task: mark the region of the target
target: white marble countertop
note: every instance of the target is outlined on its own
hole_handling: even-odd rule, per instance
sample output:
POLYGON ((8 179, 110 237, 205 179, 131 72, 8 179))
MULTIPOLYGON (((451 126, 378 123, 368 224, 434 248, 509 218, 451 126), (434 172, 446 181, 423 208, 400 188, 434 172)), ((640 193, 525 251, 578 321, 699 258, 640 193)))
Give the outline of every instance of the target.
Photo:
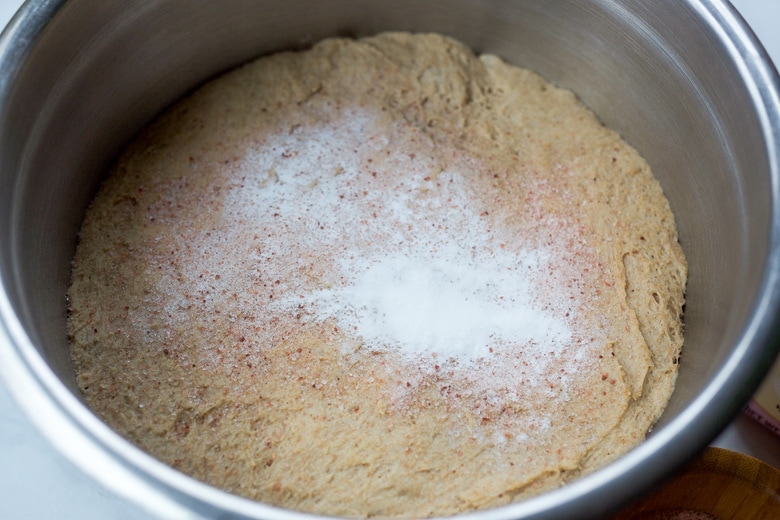
MULTIPOLYGON (((51 447, 23 415, 4 387, 0 386, 0 518, 12 520, 18 519, 101 520, 107 519, 126 520, 151 520, 143 510, 108 491, 85 475, 51 447)), ((747 453, 780 467, 780 440, 746 416, 737 418, 713 444, 747 453)), ((731 0, 754 30, 776 63, 780 63, 780 0, 731 0)), ((23 0, 0 0, 0 27, 4 27, 23 0)))

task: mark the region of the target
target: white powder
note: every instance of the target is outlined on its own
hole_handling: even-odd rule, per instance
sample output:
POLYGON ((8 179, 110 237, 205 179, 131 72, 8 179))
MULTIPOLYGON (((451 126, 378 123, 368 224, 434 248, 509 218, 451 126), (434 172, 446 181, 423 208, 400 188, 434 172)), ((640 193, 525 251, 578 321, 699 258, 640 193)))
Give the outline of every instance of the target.
POLYGON ((529 274, 538 274, 538 255, 532 253, 522 256, 507 255, 478 265, 456 246, 449 246, 435 255, 422 256, 418 253, 395 253, 376 259, 345 260, 341 271, 354 273, 345 286, 316 292, 308 299, 315 307, 318 317, 336 317, 346 330, 355 330, 371 349, 396 348, 411 354, 436 354, 446 358, 458 358, 464 361, 487 356, 507 345, 532 344, 558 347, 571 337, 565 323, 540 311, 534 304, 529 274), (515 267, 506 266, 513 259, 515 267))
MULTIPOLYGON (((170 272, 164 294, 180 293, 182 298, 169 298, 164 312, 174 328, 189 329, 195 308, 210 318, 199 334, 206 339, 196 362, 211 369, 229 371, 240 363, 262 364, 265 350, 285 344, 299 333, 316 334, 322 347, 340 349, 347 360, 359 351, 388 353, 396 360, 385 367, 401 382, 389 399, 401 406, 428 377, 447 377, 448 395, 472 396, 476 415, 485 407, 500 409, 507 402, 525 402, 537 395, 567 403, 574 376, 596 343, 573 338, 582 293, 575 271, 565 258, 569 232, 559 224, 561 242, 522 231, 506 209, 485 196, 485 167, 473 158, 449 148, 446 170, 434 159, 444 152, 420 130, 402 121, 390 124, 359 108, 343 108, 333 120, 273 130, 246 145, 246 153, 225 167, 222 192, 210 191, 156 209, 156 218, 164 218, 165 207, 215 207, 224 215, 219 225, 208 232, 185 221, 175 235, 185 268, 170 272), (229 329, 239 349, 220 349, 225 327, 229 329)), ((161 257, 161 267, 167 269, 168 253, 161 257)))
POLYGON ((479 359, 519 345, 559 350, 572 336, 562 318, 541 310, 535 295, 540 290, 535 284, 549 268, 550 254, 525 248, 509 234, 496 233, 480 216, 483 209, 471 194, 469 160, 461 160, 460 167, 445 171, 436 168, 434 143, 407 125, 380 129, 364 111, 347 109, 335 123, 306 126, 268 136, 261 146, 251 149, 236 167, 240 176, 261 180, 233 192, 226 209, 250 208, 249 222, 255 221, 263 230, 264 247, 276 254, 276 263, 262 266, 267 276, 299 289, 269 303, 273 312, 299 313, 301 309, 317 321, 333 320, 372 350, 394 350, 409 355, 434 354, 464 362, 479 359), (318 273, 306 272, 309 263, 317 264, 318 273), (416 150, 408 155, 398 150, 416 150))

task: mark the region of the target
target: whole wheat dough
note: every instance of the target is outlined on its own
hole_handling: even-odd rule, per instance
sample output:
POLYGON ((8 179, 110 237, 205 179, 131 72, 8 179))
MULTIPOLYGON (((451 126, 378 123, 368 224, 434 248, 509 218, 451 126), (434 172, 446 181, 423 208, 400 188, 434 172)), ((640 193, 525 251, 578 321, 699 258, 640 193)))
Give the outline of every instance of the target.
POLYGON ((687 270, 668 203, 646 162, 614 132, 604 127, 572 94, 491 55, 477 56, 457 42, 441 36, 393 33, 360 40, 330 39, 304 52, 285 52, 259 59, 206 84, 158 118, 123 153, 86 214, 73 266, 69 330, 79 384, 89 405, 114 429, 145 450, 186 474, 242 496, 300 511, 354 517, 427 517, 494 507, 536 495, 599 468, 639 443, 662 411, 673 389, 682 339, 680 318, 687 270))

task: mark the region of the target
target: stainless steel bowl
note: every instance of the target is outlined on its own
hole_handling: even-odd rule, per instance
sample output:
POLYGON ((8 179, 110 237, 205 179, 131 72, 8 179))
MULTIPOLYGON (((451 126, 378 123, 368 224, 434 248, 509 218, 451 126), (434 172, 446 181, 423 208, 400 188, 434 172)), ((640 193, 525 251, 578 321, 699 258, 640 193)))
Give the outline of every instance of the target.
POLYGON ((690 268, 685 325, 686 342, 676 391, 658 426, 646 442, 603 470, 527 502, 472 515, 483 518, 591 518, 613 510, 674 471, 711 441, 741 409, 766 372, 779 347, 780 199, 780 81, 763 50, 732 8, 722 0, 694 0, 658 2, 594 0, 425 0, 302 0, 295 2, 263 0, 30 0, 0 38, 0 369, 9 389, 51 442, 99 481, 166 518, 182 517, 257 518, 302 516, 235 497, 188 478, 139 451, 98 420, 84 405, 76 386, 65 333, 65 293, 80 220, 109 163, 134 133, 168 104, 205 79, 261 54, 303 46, 329 35, 366 35, 389 29, 439 32, 456 37, 480 52, 492 52, 575 91, 609 126, 617 130, 649 160, 671 203, 690 268))

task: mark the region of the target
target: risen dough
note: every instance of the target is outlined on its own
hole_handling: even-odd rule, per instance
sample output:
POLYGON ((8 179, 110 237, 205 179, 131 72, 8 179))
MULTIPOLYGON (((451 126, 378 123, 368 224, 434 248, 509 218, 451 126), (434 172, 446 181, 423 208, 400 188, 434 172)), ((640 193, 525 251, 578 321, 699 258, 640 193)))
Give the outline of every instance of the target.
POLYGON ((664 407, 673 389, 682 342, 681 317, 686 270, 670 209, 646 162, 614 132, 603 127, 570 93, 492 56, 478 56, 444 36, 393 33, 361 40, 331 39, 303 52, 267 56, 212 81, 167 111, 127 148, 87 212, 73 268, 69 329, 78 380, 87 402, 109 424, 140 447, 187 474, 237 494, 284 507, 326 515, 426 517, 498 506, 554 488, 619 456, 641 441, 664 407))

